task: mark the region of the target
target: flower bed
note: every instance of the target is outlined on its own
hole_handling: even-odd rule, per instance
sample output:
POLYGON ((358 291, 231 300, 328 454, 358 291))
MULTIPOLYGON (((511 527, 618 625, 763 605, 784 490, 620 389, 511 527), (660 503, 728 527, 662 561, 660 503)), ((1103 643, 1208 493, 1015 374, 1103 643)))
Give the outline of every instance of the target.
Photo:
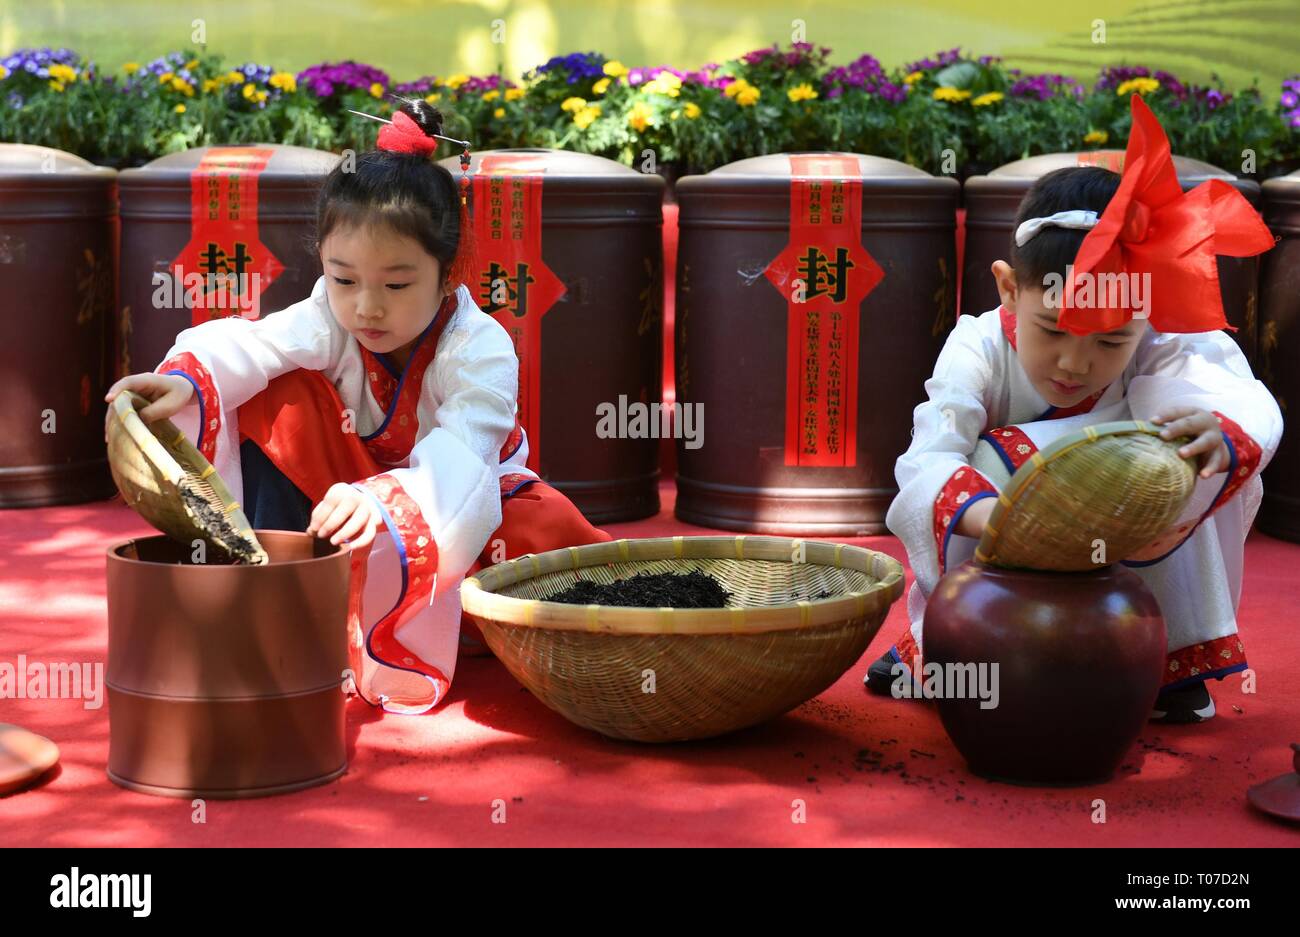
POLYGON ((688 72, 667 67, 631 68, 591 51, 555 57, 513 81, 501 76, 429 76, 398 83, 376 66, 349 61, 315 65, 294 75, 257 62, 231 68, 216 54, 175 52, 110 76, 70 49, 23 49, 0 58, 0 140, 52 146, 110 166, 138 165, 166 153, 206 144, 272 141, 334 151, 372 147, 378 124, 351 116, 349 109, 389 114, 397 96, 426 98, 445 111, 449 135, 471 139, 476 149, 525 146, 553 147, 597 154, 649 171, 702 172, 747 156, 798 150, 853 150, 897 159, 937 174, 966 175, 1039 153, 1122 146, 1128 131, 1128 95, 1142 93, 1165 127, 1177 153, 1258 178, 1290 170, 1300 163, 1300 74, 1284 81, 1277 104, 1266 101, 1257 86, 1237 90, 1185 84, 1169 73, 1138 67, 1104 68, 1091 88, 1063 75, 1022 73, 989 56, 973 58, 954 48, 889 72, 868 54, 840 67, 828 64, 829 49, 798 42, 785 50, 776 45, 688 72))

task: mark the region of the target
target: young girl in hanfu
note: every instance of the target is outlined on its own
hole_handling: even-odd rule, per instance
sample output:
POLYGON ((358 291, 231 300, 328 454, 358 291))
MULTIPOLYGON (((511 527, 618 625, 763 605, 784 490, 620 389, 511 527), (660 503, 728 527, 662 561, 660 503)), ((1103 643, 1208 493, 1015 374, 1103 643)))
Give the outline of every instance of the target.
POLYGON ((153 401, 140 412, 146 422, 170 416, 222 475, 254 527, 304 531, 352 547, 351 629, 357 690, 364 699, 391 712, 424 713, 444 698, 452 679, 462 632, 459 586, 466 575, 512 556, 611 539, 586 521, 570 501, 527 468, 528 442, 516 419, 519 361, 507 331, 477 306, 466 283, 473 270, 466 198, 449 172, 431 160, 443 122, 440 113, 422 101, 406 102, 378 137, 378 148, 328 175, 319 199, 317 232, 323 273, 309 298, 261 319, 221 318, 184 330, 154 373, 124 377, 108 393, 108 398, 129 387, 153 401))
POLYGON ((959 318, 925 386, 929 399, 914 410, 914 440, 895 466, 900 490, 886 521, 906 547, 916 580, 908 595, 909 628, 866 675, 868 689, 887 695, 895 679, 909 679, 922 655, 922 622, 926 602, 942 574, 970 557, 995 504, 996 487, 969 463, 981 437, 995 446, 1010 471, 1028 460, 1053 430, 1117 420, 1142 419, 1162 426, 1162 438, 1191 437, 1179 453, 1197 459, 1203 512, 1125 562, 1156 595, 1167 627, 1168 653, 1164 682, 1151 717, 1158 722, 1198 722, 1215 714, 1205 682, 1247 668, 1235 621, 1242 580, 1243 546, 1263 493, 1258 475, 1275 452, 1282 432, 1281 412, 1226 333, 1214 255, 1251 256, 1272 247, 1272 235, 1246 200, 1229 185, 1214 179, 1184 194, 1176 178, 1167 138, 1151 111, 1134 95, 1133 120, 1122 176, 1094 166, 1056 170, 1037 181, 1021 202, 1010 260, 992 266, 1002 303, 998 310, 959 318), (1098 274, 1127 274, 1128 298, 1107 306, 1065 287, 1073 273, 1075 287, 1105 282, 1098 274))

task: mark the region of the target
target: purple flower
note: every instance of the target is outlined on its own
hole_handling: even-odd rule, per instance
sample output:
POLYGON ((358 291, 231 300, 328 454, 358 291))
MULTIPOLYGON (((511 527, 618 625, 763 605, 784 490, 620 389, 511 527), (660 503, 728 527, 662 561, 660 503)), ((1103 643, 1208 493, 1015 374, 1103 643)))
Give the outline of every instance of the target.
POLYGON ((822 83, 827 97, 832 99, 841 97, 847 89, 878 96, 888 101, 895 102, 903 100, 906 95, 906 88, 889 82, 878 60, 867 53, 845 66, 831 68, 823 78, 822 83))
POLYGON ((24 104, 24 98, 16 92, 12 92, 6 97, 11 108, 16 109, 22 108, 24 104))
POLYGON ((960 47, 959 47, 937 53, 937 59, 924 59, 911 63, 905 67, 905 72, 924 71, 938 69, 957 62, 960 58, 960 47))
POLYGON ((525 75, 525 79, 532 80, 555 71, 564 74, 567 84, 575 84, 582 80, 603 78, 603 67, 606 60, 604 56, 594 52, 585 52, 553 57, 525 75))
POLYGON ((431 92, 437 81, 436 76, 429 75, 420 77, 412 81, 395 84, 392 90, 396 93, 406 95, 413 94, 422 96, 431 92))
POLYGON ((1072 95, 1076 98, 1082 98, 1084 91, 1082 86, 1075 80, 1066 76, 1057 74, 1039 74, 1017 79, 1008 90, 1008 94, 1013 97, 1028 98, 1032 97, 1041 100, 1047 100, 1059 93, 1072 95))
POLYGON ((372 85, 377 83, 387 88, 391 82, 387 73, 373 66, 349 60, 337 63, 323 63, 307 68, 297 75, 298 84, 306 88, 316 97, 330 97, 337 91, 356 90, 368 90, 372 85))

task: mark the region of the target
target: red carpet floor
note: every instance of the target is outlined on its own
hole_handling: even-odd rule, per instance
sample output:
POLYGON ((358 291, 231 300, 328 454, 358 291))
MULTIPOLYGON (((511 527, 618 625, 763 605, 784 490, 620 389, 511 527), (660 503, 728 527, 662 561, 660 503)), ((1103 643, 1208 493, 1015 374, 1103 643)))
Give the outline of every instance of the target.
MULTIPOLYGON (((1249 544, 1241 626, 1259 693, 1245 696, 1236 676, 1212 685, 1220 716, 1200 727, 1147 727, 1117 780, 1087 789, 1033 789, 986 782, 969 774, 927 704, 868 697, 860 682, 867 663, 881 654, 902 626, 904 606, 898 602, 864 658, 823 695, 774 722, 715 741, 660 747, 616 743, 579 729, 542 706, 490 658, 464 661, 445 706, 421 717, 380 715, 359 701, 349 703, 349 773, 329 786, 254 802, 208 802, 206 824, 193 823, 190 803, 123 791, 107 781, 108 707, 87 711, 79 700, 0 700, 0 722, 15 722, 51 738, 62 748, 62 768, 41 787, 0 799, 0 843, 6 846, 449 845, 1298 845, 1300 830, 1254 814, 1244 799, 1247 786, 1288 770, 1300 723, 1300 547, 1255 534, 1249 544), (1105 800, 1107 823, 1092 823, 1093 800, 1105 800), (492 823, 493 801, 506 804, 506 823, 492 823), (791 822, 794 802, 806 804, 806 823, 791 822)), ((119 501, 0 513, 1 604, 0 661, 103 661, 106 643, 104 553, 111 542, 153 532, 119 501)), ((664 486, 664 509, 657 518, 608 528, 618 537, 707 532, 672 520, 673 488, 664 486)), ((905 559, 896 540, 880 536, 854 541, 905 559)))

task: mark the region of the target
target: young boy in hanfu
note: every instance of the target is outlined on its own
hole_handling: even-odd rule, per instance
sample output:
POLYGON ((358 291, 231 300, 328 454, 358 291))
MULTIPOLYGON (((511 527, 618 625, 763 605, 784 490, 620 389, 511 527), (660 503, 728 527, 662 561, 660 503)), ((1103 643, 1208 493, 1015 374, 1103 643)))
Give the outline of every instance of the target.
POLYGON ((444 698, 452 679, 462 632, 459 586, 466 575, 509 557, 611 539, 587 522, 571 502, 525 466, 529 444, 516 418, 519 363, 508 332, 476 304, 465 281, 472 273, 470 230, 465 200, 451 174, 431 160, 442 125, 441 114, 423 101, 406 102, 379 134, 377 150, 363 154, 347 172, 342 163, 326 179, 318 204, 318 235, 323 274, 309 298, 256 321, 222 317, 183 331, 156 372, 125 377, 108 392, 109 399, 128 387, 153 401, 139 412, 146 422, 170 416, 217 469, 254 527, 304 531, 352 548, 351 632, 358 693, 367 701, 392 712, 424 713, 444 698))
POLYGON ((1162 425, 1162 438, 1191 437, 1179 453, 1197 459, 1204 512, 1124 563, 1143 579, 1160 603, 1168 634, 1168 660, 1152 719, 1167 722, 1199 722, 1215 714, 1205 682, 1247 668, 1236 625, 1245 538, 1262 498, 1259 474, 1278 447, 1283 423, 1277 402, 1257 379, 1225 327, 1214 255, 1251 256, 1271 248, 1274 239, 1250 204, 1224 181, 1207 181, 1184 195, 1177 180, 1166 136, 1151 111, 1134 95, 1133 120, 1122 176, 1095 166, 1061 169, 1039 178, 1021 202, 1010 260, 992 265, 1002 306, 981 315, 960 317, 925 386, 929 398, 914 411, 914 439, 895 467, 900 490, 887 515, 887 525, 905 544, 916 580, 908 595, 909 628, 884 657, 870 666, 865 682, 873 692, 888 694, 895 679, 908 679, 921 655, 922 622, 926 602, 941 576, 970 557, 996 502, 997 488, 969 463, 981 436, 996 447, 1010 470, 1035 453, 1035 428, 1136 419, 1162 425), (1117 273, 1127 276, 1127 298, 1108 306, 1111 296, 1081 290, 1117 273))

